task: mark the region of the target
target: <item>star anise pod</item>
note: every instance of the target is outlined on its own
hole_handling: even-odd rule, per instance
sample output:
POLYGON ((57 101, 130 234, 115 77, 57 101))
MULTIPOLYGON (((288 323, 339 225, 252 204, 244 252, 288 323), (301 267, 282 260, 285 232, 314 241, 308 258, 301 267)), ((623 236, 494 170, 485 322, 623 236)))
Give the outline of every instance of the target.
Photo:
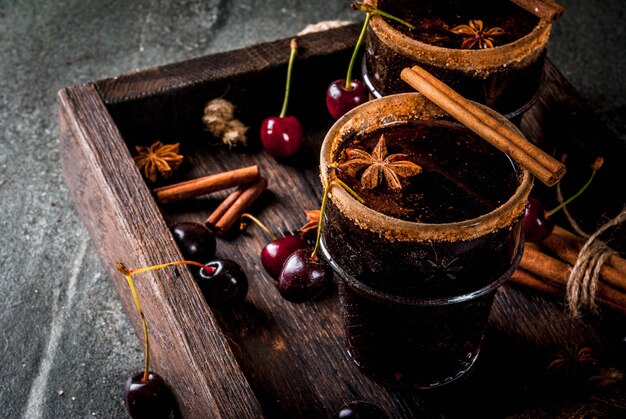
POLYGON ((298 229, 298 233, 303 236, 314 230, 318 228, 319 221, 320 215, 320 210, 305 210, 306 217, 307 219, 307 223, 298 229))
POLYGON ((464 36, 461 46, 461 49, 470 49, 477 45, 479 49, 494 48, 495 37, 496 37, 506 34, 505 30, 499 27, 496 27, 485 29, 482 20, 470 20, 468 25, 459 25, 449 30, 455 34, 464 36))
POLYGON ((163 178, 167 178, 171 176, 173 170, 177 168, 182 164, 183 156, 178 154, 179 148, 179 143, 173 144, 162 144, 160 140, 147 147, 143 146, 136 146, 136 150, 139 154, 133 158, 139 169, 142 170, 146 178, 152 182, 156 182, 157 178, 157 171, 163 178))
POLYGON ((346 173, 350 176, 356 177, 358 171, 365 168, 361 178, 361 186, 365 189, 373 189, 382 183, 386 183, 389 188, 393 191, 399 191, 403 188, 399 178, 411 177, 422 172, 422 167, 406 159, 408 155, 399 153, 387 156, 387 150, 384 135, 381 135, 380 139, 371 154, 363 150, 355 148, 347 148, 345 151, 348 160, 338 165, 338 169, 346 173))
POLYGON ((559 370, 563 371, 568 376, 575 376, 579 371, 594 367, 597 363, 596 355, 592 349, 588 347, 576 348, 569 346, 557 351, 552 355, 553 359, 548 366, 548 369, 559 370))

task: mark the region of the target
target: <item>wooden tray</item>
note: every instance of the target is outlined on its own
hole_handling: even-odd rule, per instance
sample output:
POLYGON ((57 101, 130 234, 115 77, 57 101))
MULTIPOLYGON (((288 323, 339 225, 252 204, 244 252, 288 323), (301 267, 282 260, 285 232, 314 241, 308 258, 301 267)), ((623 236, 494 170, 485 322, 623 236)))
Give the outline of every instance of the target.
MULTIPOLYGON (((611 417, 626 412, 625 385, 619 384, 600 390, 582 390, 546 370, 552 352, 570 345, 593 347, 606 367, 623 368, 623 339, 626 323, 624 317, 608 311, 599 317, 567 318, 561 301, 507 284, 499 291, 478 366, 466 380, 448 388, 424 393, 404 393, 386 389, 362 375, 345 353, 336 290, 313 302, 297 305, 284 301, 260 265, 259 253, 267 238, 255 229, 218 240, 218 256, 237 260, 249 275, 250 289, 245 304, 213 311, 205 302, 186 267, 145 273, 135 281, 151 332, 153 367, 170 382, 185 417, 312 417, 330 417, 344 403, 355 400, 372 401, 385 409, 393 417, 497 417, 510 415, 568 417, 571 413, 611 417)), ((286 39, 61 89, 58 98, 63 174, 75 204, 138 336, 144 336, 125 279, 114 268, 119 260, 132 269, 182 259, 168 227, 179 221, 203 221, 227 193, 218 193, 183 203, 158 205, 132 160, 135 145, 147 145, 157 140, 180 143, 187 162, 168 183, 258 163, 270 186, 252 210, 276 231, 294 230, 305 222, 304 210, 318 208, 321 192, 317 165, 320 144, 332 121, 325 108, 324 91, 330 81, 342 77, 359 31, 357 24, 301 37, 294 72, 289 113, 300 117, 306 134, 304 150, 296 159, 278 162, 260 150, 257 131, 262 119, 280 110, 290 39, 286 39), (206 101, 222 96, 237 105, 237 117, 249 126, 250 148, 230 150, 216 143, 203 128, 200 117, 206 101)), ((625 203, 623 188, 613 189, 607 179, 618 174, 625 150, 592 115, 555 67, 548 62, 540 100, 524 117, 520 126, 528 137, 556 155, 567 151, 569 172, 563 191, 578 189, 595 154, 604 154, 608 161, 581 205, 573 204, 570 209, 589 230, 625 203)), ((554 201, 554 191, 538 187, 536 193, 554 201)))

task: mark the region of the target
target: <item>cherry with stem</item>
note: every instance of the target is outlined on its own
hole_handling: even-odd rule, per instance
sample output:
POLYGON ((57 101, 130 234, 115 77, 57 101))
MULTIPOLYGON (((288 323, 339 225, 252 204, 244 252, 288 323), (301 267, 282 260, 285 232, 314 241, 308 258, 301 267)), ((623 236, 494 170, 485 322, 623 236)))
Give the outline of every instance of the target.
POLYGON ((133 419, 146 418, 169 418, 171 413, 177 410, 176 400, 171 390, 162 377, 156 373, 150 370, 150 351, 149 334, 146 320, 132 277, 137 274, 178 265, 193 265, 210 270, 214 269, 194 261, 178 261, 137 269, 129 270, 122 262, 118 262, 116 267, 118 271, 124 275, 130 288, 133 299, 141 320, 144 334, 144 370, 135 373, 127 380, 124 390, 124 398, 128 413, 133 419))
POLYGON ((266 271, 274 280, 278 280, 282 267, 286 259, 294 252, 299 249, 303 249, 307 248, 306 242, 299 236, 291 234, 278 238, 270 231, 268 227, 255 217, 245 212, 241 217, 242 222, 239 229, 244 229, 246 225, 245 220, 250 220, 260 227, 272 240, 263 247, 260 256, 262 265, 266 271))
POLYGON ((298 119, 294 116, 286 116, 289 97, 292 70, 298 46, 297 39, 293 38, 290 44, 291 51, 288 66, 285 91, 283 105, 279 116, 271 116, 264 119, 261 125, 260 133, 262 144, 266 152, 277 158, 286 158, 294 155, 300 149, 302 141, 302 128, 298 119))
POLYGON ((278 278, 278 289, 282 297, 293 303, 303 303, 313 299, 324 292, 331 284, 333 272, 328 262, 317 256, 319 248, 324 221, 324 215, 327 205, 329 193, 334 181, 359 201, 364 202, 350 187, 334 175, 334 167, 331 166, 329 179, 325 185, 321 205, 315 245, 311 253, 305 248, 296 250, 285 260, 278 278))
POLYGON ((365 20, 351 58, 345 80, 341 79, 332 82, 327 89, 326 96, 326 102, 328 111, 334 119, 338 119, 350 110, 363 103, 367 102, 369 95, 365 85, 361 80, 352 79, 352 73, 358 54, 360 47, 363 42, 368 24, 372 14, 377 14, 389 18, 407 26, 412 29, 416 28, 406 21, 361 2, 353 2, 351 8, 365 13, 365 20))
POLYGON ((524 225, 525 241, 530 242, 540 242, 549 236, 552 232, 554 228, 554 224, 553 215, 569 204, 577 198, 589 187, 593 180, 597 171, 602 167, 604 161, 602 157, 598 157, 592 165, 592 172, 586 183, 572 196, 551 210, 545 210, 542 201, 535 197, 529 197, 524 216, 524 225))

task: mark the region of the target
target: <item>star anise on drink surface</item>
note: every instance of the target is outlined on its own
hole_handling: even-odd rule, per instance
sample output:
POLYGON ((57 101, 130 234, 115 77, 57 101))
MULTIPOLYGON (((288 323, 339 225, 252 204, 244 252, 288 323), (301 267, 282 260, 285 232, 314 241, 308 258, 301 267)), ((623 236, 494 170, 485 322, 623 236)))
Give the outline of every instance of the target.
POLYGON ((471 49, 477 45, 479 49, 494 48, 495 37, 504 35, 506 31, 500 27, 484 28, 483 20, 470 20, 468 25, 463 24, 450 29, 451 32, 455 34, 464 36, 461 46, 461 49, 471 49))
POLYGON ((157 178, 157 172, 164 178, 170 177, 174 169, 178 168, 182 164, 183 156, 179 154, 179 143, 171 144, 162 144, 160 140, 147 147, 145 146, 136 146, 136 150, 139 154, 133 158, 139 169, 142 170, 146 178, 152 182, 156 182, 157 178))
POLYGON ((347 148, 344 152, 348 159, 339 165, 338 169, 344 172, 350 176, 356 177, 359 170, 365 169, 361 176, 361 186, 365 189, 373 189, 385 182, 392 191, 399 191, 403 188, 400 179, 413 176, 422 172, 422 167, 406 159, 408 155, 399 153, 387 156, 387 150, 384 135, 382 135, 371 153, 355 148, 347 148))

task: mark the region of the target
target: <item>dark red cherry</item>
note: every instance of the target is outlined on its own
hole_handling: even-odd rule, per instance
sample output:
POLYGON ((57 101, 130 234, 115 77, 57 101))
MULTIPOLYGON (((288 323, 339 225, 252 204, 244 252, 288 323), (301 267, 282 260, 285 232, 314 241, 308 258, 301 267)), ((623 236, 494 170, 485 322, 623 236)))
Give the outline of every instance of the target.
POLYGON ((363 103, 367 102, 369 97, 367 89, 364 83, 360 81, 352 79, 350 82, 351 89, 346 89, 346 79, 340 79, 332 82, 327 89, 326 98, 327 109, 333 118, 338 119, 350 110, 363 103))
POLYGON ((185 259, 201 263, 207 260, 211 260, 215 257, 216 247, 216 237, 204 225, 193 222, 181 222, 172 227, 171 231, 180 250, 185 259))
POLYGON ((153 372, 149 372, 147 381, 142 381, 144 371, 135 372, 127 381, 124 390, 124 399, 128 413, 132 419, 157 419, 161 418, 168 419, 176 410, 176 400, 170 388, 160 376, 153 372))
POLYGON ((343 405, 336 413, 334 417, 337 419, 387 419, 388 416, 383 409, 371 403, 362 401, 355 401, 343 405))
POLYGON ((281 158, 289 157, 295 154, 300 148, 302 141, 302 128, 300 123, 296 117, 292 116, 286 116, 288 105, 291 77, 294 62, 298 47, 297 38, 293 38, 290 43, 291 52, 288 65, 285 92, 281 111, 279 115, 267 117, 262 123, 260 130, 261 141, 265 150, 274 157, 281 158))
POLYGON ((543 240, 549 236, 552 232, 554 227, 553 219, 547 214, 542 203, 538 198, 530 197, 525 210, 524 221, 524 228, 525 240, 528 242, 538 242, 543 240))
POLYGON ((261 252, 261 262, 266 271, 274 280, 278 280, 281 270, 286 259, 294 252, 299 249, 307 249, 307 244, 301 237, 293 235, 287 235, 287 236, 274 240, 264 246, 261 252))
POLYGON ((284 158, 292 156, 299 150, 302 142, 302 128, 298 119, 293 116, 272 116, 264 119, 260 130, 261 140, 265 151, 274 157, 280 158, 284 158))
POLYGON ((246 229, 247 225, 246 219, 252 221, 260 227, 272 240, 263 247, 260 254, 261 262, 265 270, 273 279, 277 280, 285 260, 296 250, 308 247, 305 240, 298 236, 290 234, 281 238, 277 238, 265 224, 255 217, 245 212, 241 217, 240 230, 246 229))
POLYGON ((213 268, 211 272, 207 272, 205 268, 199 268, 195 273, 195 279, 204 297, 209 304, 237 303, 244 301, 248 291, 248 283, 247 276, 239 265, 234 261, 227 259, 218 259, 204 264, 209 268, 213 268))
POLYGON ((331 83, 327 89, 326 96, 327 109, 334 119, 338 119, 350 110, 368 101, 369 97, 368 91, 364 83, 360 81, 352 79, 352 72, 358 56, 358 51, 365 37, 370 18, 372 14, 379 14, 396 21, 412 29, 416 29, 413 25, 388 13, 379 10, 366 2, 353 2, 351 5, 353 9, 364 12, 366 15, 359 37, 355 45, 353 53, 350 61, 345 79, 337 80, 331 83))
POLYGON ((311 251, 307 249, 299 249, 292 253, 285 261, 278 279, 278 289, 282 297, 291 302, 296 303, 303 303, 312 299, 319 295, 329 287, 331 283, 333 274, 332 269, 328 263, 318 258, 314 260, 311 259, 311 251))

